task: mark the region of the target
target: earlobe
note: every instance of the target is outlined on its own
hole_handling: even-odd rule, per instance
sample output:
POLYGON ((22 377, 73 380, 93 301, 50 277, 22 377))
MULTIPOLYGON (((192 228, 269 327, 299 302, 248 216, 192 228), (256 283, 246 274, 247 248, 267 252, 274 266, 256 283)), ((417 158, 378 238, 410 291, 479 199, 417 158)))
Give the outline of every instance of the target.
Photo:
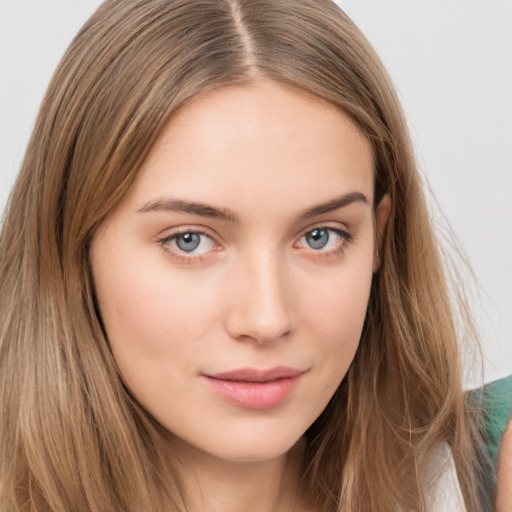
POLYGON ((383 237, 389 217, 391 209, 391 199, 389 194, 387 192, 383 197, 375 209, 375 250, 373 266, 373 272, 375 273, 380 267, 381 261, 380 254, 382 249, 383 237))

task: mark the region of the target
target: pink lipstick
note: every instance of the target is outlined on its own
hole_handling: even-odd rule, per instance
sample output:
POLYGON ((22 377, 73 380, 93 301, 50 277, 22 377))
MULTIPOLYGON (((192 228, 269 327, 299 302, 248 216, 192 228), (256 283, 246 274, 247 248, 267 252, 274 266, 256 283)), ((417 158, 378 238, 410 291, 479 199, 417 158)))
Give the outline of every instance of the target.
POLYGON ((286 367, 276 367, 266 370, 262 370, 247 368, 226 372, 204 375, 211 389, 227 401, 242 408, 253 409, 270 409, 279 405, 292 393, 298 384, 304 371, 286 367))

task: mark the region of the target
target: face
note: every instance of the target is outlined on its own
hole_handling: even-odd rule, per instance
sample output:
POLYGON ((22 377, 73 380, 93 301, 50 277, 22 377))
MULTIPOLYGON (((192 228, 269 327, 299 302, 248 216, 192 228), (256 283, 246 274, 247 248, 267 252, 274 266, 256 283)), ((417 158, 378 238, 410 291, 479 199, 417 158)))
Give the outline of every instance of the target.
POLYGON ((373 160, 371 148, 353 123, 334 107, 270 82, 263 81, 247 86, 218 89, 194 100, 169 122, 143 165, 131 190, 94 237, 91 249, 91 263, 101 314, 112 350, 126 384, 144 407, 184 445, 206 455, 233 461, 256 461, 283 456, 322 412, 351 365, 360 339, 373 273, 378 263, 375 258, 375 217, 382 230, 389 208, 387 198, 373 210, 373 160))

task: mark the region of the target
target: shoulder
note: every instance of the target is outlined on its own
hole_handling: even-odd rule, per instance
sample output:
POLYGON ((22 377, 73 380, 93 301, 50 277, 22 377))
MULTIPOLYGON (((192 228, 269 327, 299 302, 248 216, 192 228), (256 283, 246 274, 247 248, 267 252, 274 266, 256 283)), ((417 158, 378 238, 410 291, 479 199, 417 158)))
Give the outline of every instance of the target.
POLYGON ((470 393, 470 398, 478 403, 483 410, 482 425, 486 454, 494 472, 492 480, 496 483, 496 489, 488 489, 489 499, 494 499, 496 512, 509 512, 512 499, 512 375, 490 383, 470 393))
POLYGON ((483 427, 486 443, 487 451, 494 468, 496 469, 498 465, 498 461, 503 435, 509 422, 512 412, 512 375, 505 378, 492 382, 473 392, 474 396, 480 398, 483 408, 484 415, 483 420, 483 427))
POLYGON ((492 402, 488 409, 489 415, 488 423, 491 430, 487 436, 492 439, 494 444, 493 449, 497 471, 496 475, 497 479, 495 504, 496 512, 505 512, 510 510, 510 505, 512 502, 512 375, 507 378, 491 384, 489 392, 492 402))
MULTIPOLYGON (((494 491, 494 475, 492 479, 493 484, 486 490, 490 504, 495 496, 495 512, 510 512, 510 505, 512 501, 512 375, 490 383, 470 393, 470 399, 483 409, 483 422, 482 427, 485 443, 486 454, 496 473, 496 495, 494 491)), ((430 511, 435 512, 459 512, 465 510, 464 503, 450 449, 445 443, 438 447, 434 467, 437 477, 430 499, 430 511)))

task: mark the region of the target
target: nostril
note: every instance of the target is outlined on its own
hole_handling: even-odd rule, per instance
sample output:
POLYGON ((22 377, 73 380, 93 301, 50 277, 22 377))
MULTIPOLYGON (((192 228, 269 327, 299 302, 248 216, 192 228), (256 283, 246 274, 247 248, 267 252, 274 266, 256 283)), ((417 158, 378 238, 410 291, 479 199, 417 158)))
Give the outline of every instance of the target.
POLYGON ((284 307, 270 310, 268 307, 255 308, 254 305, 252 309, 239 304, 230 311, 227 323, 227 329, 232 338, 242 341, 252 341, 262 345, 268 345, 289 337, 292 330, 292 318, 289 309, 284 307))

